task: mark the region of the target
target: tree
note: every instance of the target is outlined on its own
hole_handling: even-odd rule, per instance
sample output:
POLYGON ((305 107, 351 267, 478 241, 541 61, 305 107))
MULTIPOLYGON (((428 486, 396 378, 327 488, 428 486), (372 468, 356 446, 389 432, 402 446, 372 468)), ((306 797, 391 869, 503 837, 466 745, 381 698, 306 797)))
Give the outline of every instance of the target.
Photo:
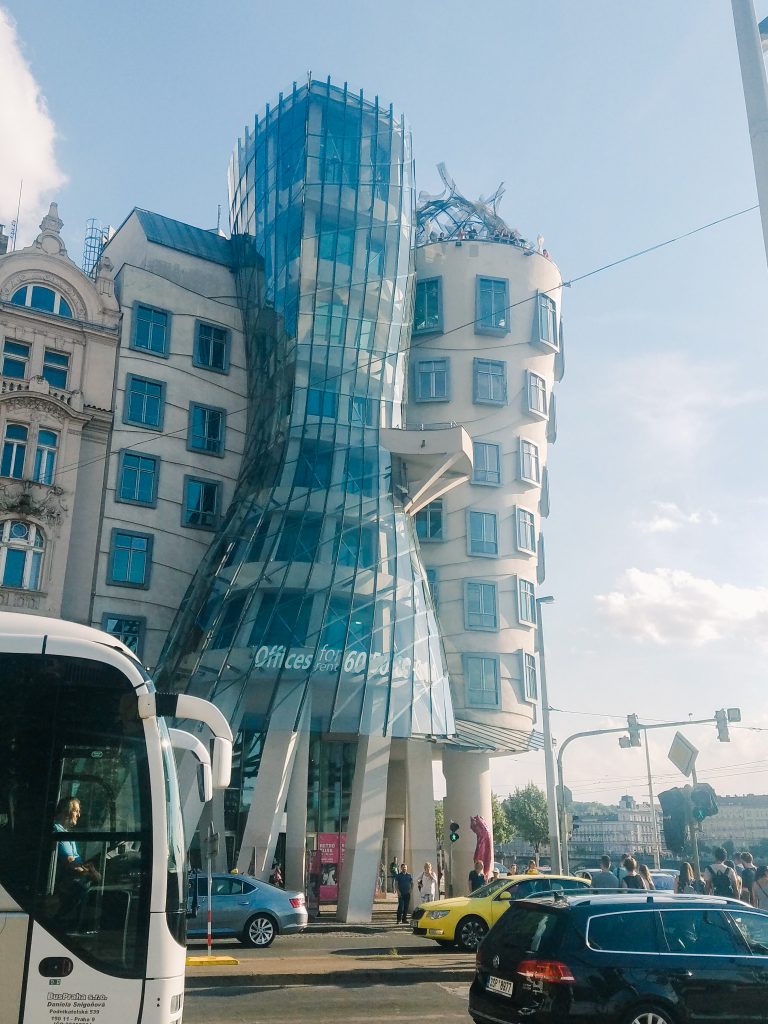
POLYGON ((510 841, 514 834, 514 830, 511 824, 503 803, 497 794, 491 793, 492 817, 492 824, 494 843, 502 843, 510 841))
POLYGON ((533 846, 537 859, 541 845, 547 843, 549 838, 548 811, 546 797, 543 791, 532 782, 522 788, 518 787, 502 804, 512 827, 517 834, 533 846))
POLYGON ((444 825, 444 810, 442 800, 437 800, 435 803, 435 831, 438 848, 440 848, 444 841, 445 832, 444 825))

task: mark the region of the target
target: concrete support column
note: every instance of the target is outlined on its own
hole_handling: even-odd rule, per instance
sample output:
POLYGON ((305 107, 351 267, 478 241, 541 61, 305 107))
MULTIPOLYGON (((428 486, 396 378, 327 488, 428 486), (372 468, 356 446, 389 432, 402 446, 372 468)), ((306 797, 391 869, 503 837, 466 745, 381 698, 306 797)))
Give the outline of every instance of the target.
MULTIPOLYGON (((237 870, 242 873, 249 873, 253 862, 253 873, 257 877, 268 881, 280 829, 296 752, 299 733, 296 721, 304 691, 303 685, 286 685, 277 697, 264 740, 258 774, 237 860, 237 870)), ((305 701, 305 715, 310 704, 305 701)))
POLYGON ((489 755, 445 748, 443 752, 443 770, 446 783, 446 796, 444 802, 445 826, 447 830, 451 821, 458 822, 460 829, 460 839, 453 844, 445 835, 444 846, 448 856, 449 882, 453 888, 451 895, 464 895, 467 890, 467 879, 473 865, 477 838, 470 828, 470 818, 479 814, 485 819, 492 834, 492 819, 490 761, 489 755))
POLYGON ((285 888, 305 891, 305 870, 307 815, 307 793, 310 738, 308 719, 299 734, 289 787, 286 808, 287 816, 285 868, 285 888))
POLYGON ((413 908, 421 902, 420 895, 415 883, 422 872, 424 863, 428 860, 435 869, 437 849, 435 829, 434 792, 432 770, 432 745, 424 740, 412 739, 407 741, 405 758, 407 814, 406 823, 406 860, 414 879, 413 908))
POLYGON ((380 861, 386 805, 387 781, 391 742, 389 737, 377 734, 359 736, 350 807, 344 863, 341 876, 338 902, 337 919, 349 923, 367 923, 371 921, 373 900, 380 861))
POLYGON ((391 817, 387 816, 384 825, 384 839, 387 845, 387 853, 385 866, 387 873, 387 891, 392 892, 392 881, 389 870, 389 866, 394 856, 397 860, 399 865, 403 858, 405 849, 405 817, 391 817))

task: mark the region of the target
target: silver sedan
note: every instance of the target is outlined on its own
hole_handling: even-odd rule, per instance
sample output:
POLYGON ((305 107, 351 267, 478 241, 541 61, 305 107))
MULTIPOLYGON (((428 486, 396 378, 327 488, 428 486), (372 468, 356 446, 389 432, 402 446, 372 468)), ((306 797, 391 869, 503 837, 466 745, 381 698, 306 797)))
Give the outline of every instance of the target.
MULTIPOLYGON (((277 934, 288 934, 302 931, 307 927, 308 917, 303 893, 284 890, 248 875, 213 873, 212 881, 211 933, 215 938, 234 937, 247 946, 264 948, 270 945, 277 934)), ((208 889, 207 875, 201 873, 191 875, 189 884, 187 934, 188 938, 203 938, 207 935, 208 889)))

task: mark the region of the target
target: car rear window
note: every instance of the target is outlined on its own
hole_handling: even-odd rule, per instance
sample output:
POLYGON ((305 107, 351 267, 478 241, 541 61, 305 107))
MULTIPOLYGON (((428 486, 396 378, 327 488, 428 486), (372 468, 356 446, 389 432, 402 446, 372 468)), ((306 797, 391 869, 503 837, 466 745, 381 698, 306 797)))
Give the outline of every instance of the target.
POLYGON ((736 955, 744 953, 723 911, 708 909, 687 909, 676 910, 672 908, 663 910, 661 917, 663 929, 669 951, 675 953, 707 955, 736 955))
POLYGON ((501 940, 504 946, 528 952, 547 952, 555 942, 560 926, 560 914, 547 907, 538 908, 517 906, 512 906, 495 925, 491 933, 497 941, 501 940))
POLYGON ((601 951, 612 951, 646 953, 658 953, 659 948, 653 911, 632 911, 632 912, 608 914, 591 917, 587 927, 587 944, 593 949, 601 951))
POLYGON ((764 956, 768 955, 768 915, 763 915, 747 912, 734 912, 730 910, 729 915, 738 928, 742 936, 747 942, 752 953, 756 955, 764 956))

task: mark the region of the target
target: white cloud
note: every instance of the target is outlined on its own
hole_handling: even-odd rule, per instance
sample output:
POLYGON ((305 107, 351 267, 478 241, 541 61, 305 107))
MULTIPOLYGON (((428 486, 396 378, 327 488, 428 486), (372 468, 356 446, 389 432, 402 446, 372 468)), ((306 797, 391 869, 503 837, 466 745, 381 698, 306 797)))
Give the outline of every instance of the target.
POLYGON ((686 526, 707 525, 713 526, 718 525, 719 520, 716 514, 709 510, 694 510, 687 513, 674 503, 668 502, 653 502, 654 509, 649 518, 637 521, 634 525, 643 533, 668 533, 675 532, 686 526))
POLYGON ((23 178, 23 187, 18 244, 27 244, 36 233, 37 226, 53 193, 66 180, 57 163, 54 150, 56 130, 42 93, 22 52, 14 23, 6 9, 0 9, 0 136, 5 141, 0 168, 0 222, 5 224, 7 233, 11 222, 16 216, 20 182, 23 178))
POLYGON ((648 640, 663 645, 675 642, 699 646, 721 639, 747 641, 768 648, 768 587, 745 588, 696 577, 686 571, 663 568, 648 571, 632 568, 624 573, 616 590, 596 597, 600 612, 619 632, 636 640, 648 640))
POLYGON ((689 456, 706 445, 713 433, 721 427, 719 414, 766 401, 766 389, 745 387, 739 371, 727 362, 696 362, 688 355, 676 351, 627 360, 621 367, 622 379, 616 390, 622 409, 642 426, 646 439, 658 446, 659 451, 673 454, 677 457, 689 456))

